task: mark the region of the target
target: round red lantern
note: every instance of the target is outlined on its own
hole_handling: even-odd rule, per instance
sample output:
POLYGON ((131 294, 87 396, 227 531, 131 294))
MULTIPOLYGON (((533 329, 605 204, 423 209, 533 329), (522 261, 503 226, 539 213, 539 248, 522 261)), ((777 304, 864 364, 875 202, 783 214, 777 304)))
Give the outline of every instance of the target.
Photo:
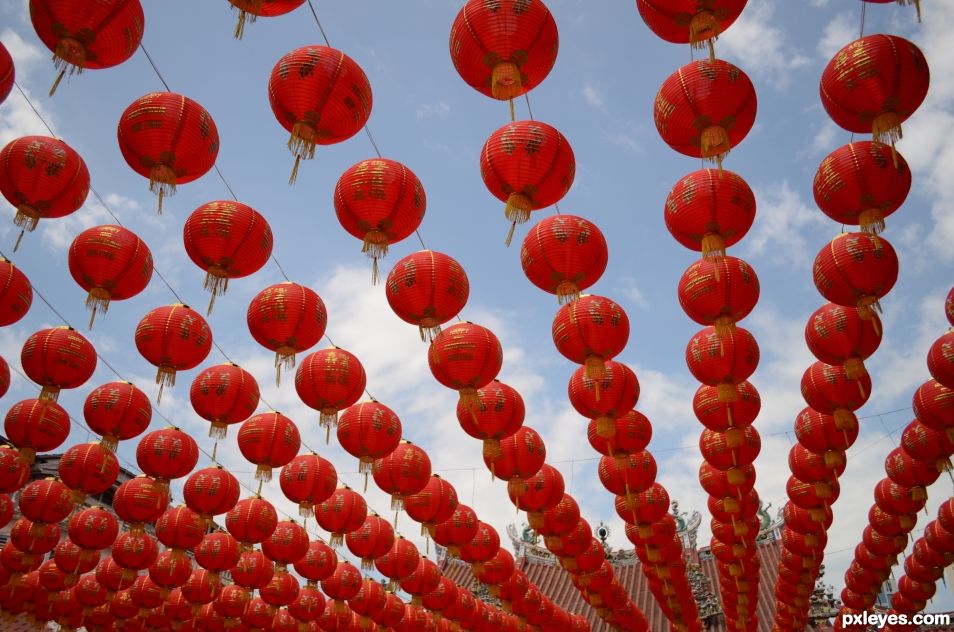
POLYGON ((312 585, 330 576, 337 567, 337 555, 333 549, 320 540, 312 540, 304 556, 294 563, 294 568, 296 572, 307 580, 312 585))
POLYGON ((118 128, 118 139, 121 152, 128 165, 137 173, 149 179, 151 192, 158 192, 158 212, 162 211, 163 198, 174 194, 178 184, 185 184, 201 177, 214 167, 219 148, 219 138, 217 128, 210 114, 197 102, 183 95, 170 92, 154 92, 145 95, 133 102, 121 115, 118 128))
POLYGON ((206 271, 204 286, 211 294, 208 313, 211 313, 216 297, 225 293, 230 279, 248 276, 260 270, 271 256, 273 244, 273 234, 265 218, 251 207, 236 201, 220 200, 201 205, 187 219, 183 228, 183 237, 186 253, 197 266, 206 271))
POLYGON ((758 415, 761 408, 761 401, 759 393, 752 384, 747 381, 743 381, 733 386, 736 394, 732 401, 724 402, 720 400, 717 387, 703 385, 696 391, 693 401, 693 407, 696 417, 706 428, 718 432, 724 432, 733 427, 744 427, 752 424, 758 415))
POLYGON ((238 39, 242 39, 246 22, 251 23, 255 22, 258 17, 272 17, 287 14, 303 4, 305 0, 228 0, 239 12, 239 16, 234 35, 238 39))
POLYGON ((205 535, 202 541, 195 547, 194 552, 196 562, 205 569, 217 573, 230 570, 236 565, 240 555, 239 542, 228 533, 223 531, 215 531, 205 535))
POLYGON ((501 439, 511 436, 522 426, 525 415, 525 407, 522 397, 515 389, 494 379, 491 383, 478 389, 476 394, 477 402, 472 406, 468 406, 462 401, 457 404, 457 418, 463 430, 472 437, 483 440, 485 454, 498 454, 501 439))
POLYGON ((837 222, 849 225, 860 225, 862 232, 880 233, 884 228, 884 219, 898 209, 906 199, 911 186, 911 174, 907 163, 899 154, 884 144, 868 141, 858 141, 841 147, 830 154, 821 163, 814 179, 813 190, 816 203, 825 214, 837 222))
POLYGON ((139 442, 136 452, 137 463, 142 471, 167 487, 170 480, 183 477, 192 472, 198 461, 199 454, 197 442, 187 433, 175 427, 169 427, 146 434, 139 442))
POLYGON ((360 528, 346 534, 346 544, 350 552, 361 559, 361 570, 371 570, 374 566, 374 559, 386 554, 392 548, 394 541, 394 531, 389 522, 377 515, 373 514, 368 516, 360 528))
POLYGON ((371 616, 384 609, 387 603, 387 597, 384 586, 380 583, 369 578, 365 578, 361 583, 361 587, 359 592, 348 600, 348 604, 351 610, 359 616, 359 625, 363 628, 369 628, 372 624, 371 616))
POLYGON ((260 392, 258 384, 252 375, 234 363, 226 363, 203 369, 193 380, 190 390, 190 400, 193 408, 199 416, 211 423, 209 436, 218 439, 225 438, 228 425, 236 424, 250 417, 257 407, 260 399, 260 392))
POLYGON ((372 614, 371 619, 380 626, 387 627, 396 627, 402 620, 404 616, 406 607, 403 601, 391 592, 386 592, 386 602, 384 608, 375 614, 372 614))
POLYGON ((26 484, 30 477, 30 465, 25 459, 21 458, 18 450, 9 445, 0 444, 0 494, 4 494, 14 493, 18 491, 26 484))
POLYGON ((346 350, 334 347, 309 354, 304 358, 296 371, 295 380, 296 392, 306 405, 320 412, 320 426, 326 428, 328 433, 337 422, 339 411, 354 404, 364 392, 366 384, 366 374, 358 358, 346 350))
POLYGON ((901 138, 901 125, 920 105, 926 96, 930 78, 929 68, 921 50, 910 41, 894 35, 874 34, 856 40, 846 45, 831 59, 823 72, 820 84, 820 93, 823 106, 835 123, 853 133, 872 133, 875 142, 893 144, 901 138))
POLYGON ((300 515, 306 518, 314 515, 314 507, 329 498, 334 492, 338 483, 337 473, 333 465, 327 460, 314 453, 298 455, 282 468, 280 475, 280 484, 283 494, 291 501, 298 504, 300 515))
POLYGON ((422 524, 421 532, 424 533, 427 528, 434 526, 451 518, 458 504, 458 497, 455 488, 437 474, 431 476, 428 482, 421 491, 411 496, 406 497, 404 501, 404 509, 413 520, 422 524))
POLYGON ((563 478, 559 471, 545 462, 536 474, 524 480, 522 485, 516 486, 508 485, 508 495, 515 506, 520 510, 527 511, 530 518, 542 519, 541 513, 556 506, 564 498, 565 486, 563 478))
POLYGON ((430 536, 438 544, 446 548, 450 557, 459 557, 460 548, 470 542, 476 535, 479 521, 475 511, 459 502, 451 517, 429 529, 430 536))
POLYGON ((600 436, 611 437, 615 434, 616 420, 624 415, 636 405, 639 395, 639 383, 634 372, 627 365, 614 361, 606 361, 604 365, 604 372, 602 376, 594 379, 587 377, 587 368, 583 366, 575 370, 568 383, 568 397, 575 410, 582 415, 596 420, 597 432, 600 436))
POLYGON ((249 590, 260 589, 267 585, 274 576, 274 567, 271 561, 259 550, 250 548, 241 552, 238 559, 230 573, 235 583, 249 590))
POLYGON ((709 386, 716 387, 718 399, 723 402, 732 401, 739 394, 733 386, 749 378, 757 367, 760 355, 759 348, 754 336, 746 329, 739 327, 720 335, 715 327, 706 327, 691 338, 686 349, 686 362, 690 371, 697 380, 709 386))
POLYGON ((401 441, 394 450, 384 457, 374 461, 372 472, 375 482, 381 490, 391 496, 391 509, 396 512, 403 511, 405 498, 421 491, 427 485, 431 475, 431 465, 429 457, 425 451, 412 443, 405 441, 401 441))
POLYGON ((383 158, 374 158, 357 163, 344 172, 336 184, 334 195, 334 204, 339 222, 346 231, 363 242, 362 250, 373 262, 372 283, 376 284, 378 277, 378 259, 387 255, 389 245, 399 242, 415 232, 423 219, 426 207, 426 196, 421 182, 413 172, 401 163, 383 158))
POLYGON ((0 105, 4 102, 15 84, 15 68, 12 57, 6 47, 0 44, 0 105))
POLYGON ((258 466, 255 475, 255 479, 267 482, 271 480, 273 467, 282 467, 290 462, 297 454, 301 446, 300 434, 294 421, 275 411, 253 416, 243 423, 238 434, 237 441, 240 451, 247 460, 258 466))
POLYGON ((283 56, 272 70, 268 86, 269 101, 273 112, 280 125, 291 133, 288 146, 296 159, 289 183, 295 183, 300 159, 313 159, 316 145, 328 145, 344 141, 358 133, 367 122, 372 109, 372 92, 366 75, 357 63, 341 51, 322 46, 306 46, 294 50, 283 56))
POLYGON ((65 74, 81 73, 85 69, 101 69, 115 66, 127 60, 136 52, 143 35, 144 19, 143 10, 139 0, 113 0, 93 6, 80 7, 62 0, 31 0, 29 4, 31 21, 39 38, 53 53, 54 67, 60 71, 50 91, 51 97, 65 74))
MULTIPOLYGON (((298 594, 299 588, 298 580, 287 572, 276 572, 268 583, 260 588, 260 595, 267 603, 275 607, 279 607, 286 606, 292 602, 298 594)), ((297 624, 293 629, 297 631, 297 624)))
POLYGON ((24 400, 11 407, 4 420, 4 433, 8 439, 18 450, 17 458, 26 463, 32 463, 37 452, 47 452, 55 449, 64 443, 70 431, 70 424, 68 412, 54 401, 40 398, 24 400))
MULTIPOLYGON (((706 429, 700 434, 699 445, 700 451, 704 459, 719 470, 729 471, 735 468, 753 463, 761 448, 761 441, 758 433, 753 426, 748 426, 743 429, 733 432, 719 433, 706 429)), ((734 472, 730 472, 730 483, 737 476, 734 472)))
POLYGON ((35 523, 24 517, 20 517, 11 527, 9 538, 15 547, 28 556, 44 557, 47 553, 53 550, 60 538, 60 524, 53 524, 35 523))
POLYGON ((17 322, 26 315, 32 303, 33 293, 30 282, 24 273, 11 262, 4 257, 0 257, 0 326, 7 326, 17 322))
POLYGON ((411 574, 400 580, 400 589, 412 596, 412 605, 420 605, 423 596, 434 590, 439 586, 442 576, 440 568, 433 562, 425 557, 421 557, 416 570, 411 574))
POLYGON ((844 365, 847 379, 857 379, 865 370, 863 361, 877 350, 881 342, 881 333, 880 320, 873 313, 864 318, 857 308, 828 303, 814 312, 806 324, 805 335, 809 349, 820 361, 834 365, 844 365))
POLYGON ((154 538, 148 534, 141 531, 120 533, 111 547, 111 555, 114 562, 125 570, 122 579, 130 581, 136 578, 137 572, 148 568, 157 559, 159 552, 158 544, 154 538))
POLYGON ((932 344, 927 357, 927 368, 937 382, 950 389, 954 389, 954 331, 949 331, 941 336, 932 344))
POLYGON ((851 447, 857 438, 859 429, 856 417, 849 411, 844 411, 841 423, 834 416, 823 414, 809 407, 803 409, 796 418, 794 430, 798 442, 812 452, 818 454, 823 454, 829 450, 835 450, 844 451, 851 447))
POLYGON ((725 255, 725 249, 741 240, 752 226, 756 210, 756 200, 751 188, 738 174, 725 170, 701 169, 684 176, 672 189, 667 197, 664 209, 664 217, 667 228, 676 240, 688 249, 700 252, 704 258, 717 258, 725 255))
POLYGON ((204 318, 198 312, 183 304, 174 304, 153 309, 138 324, 135 334, 135 341, 137 348, 144 358, 157 367, 156 383, 160 386, 157 398, 157 404, 160 400, 164 386, 174 386, 176 371, 192 369, 202 362, 209 354, 212 344, 212 332, 204 318))
POLYGON ((531 527, 540 534, 546 536, 558 536, 565 535, 573 531, 580 519, 580 511, 578 505, 571 495, 564 494, 561 500, 552 507, 541 514, 527 514, 531 527))
POLYGON ((361 589, 362 579, 360 571, 348 562, 339 562, 333 574, 321 582, 322 590, 336 606, 343 605, 343 602, 356 596, 361 589))
POLYGON ((151 421, 152 411, 148 396, 130 382, 112 382, 100 386, 92 390, 85 400, 83 411, 85 421, 92 431, 103 436, 102 444, 114 452, 119 441, 133 438, 145 431, 151 421))
POLYGON ((709 2, 699 3, 692 0, 680 0, 663 2, 659 0, 638 0, 636 4, 641 17, 652 32, 665 41, 678 44, 689 43, 693 49, 709 48, 710 57, 714 58, 714 42, 720 34, 732 25, 744 9, 747 0, 717 0, 709 2))
POLYGON ((760 288, 758 279, 753 268, 743 260, 730 256, 724 256, 717 259, 702 259, 690 265, 681 277, 678 287, 679 302, 686 314, 697 323, 707 326, 714 326, 720 336, 735 329, 735 323, 748 315, 755 306, 759 298, 760 288))
POLYGON ((213 516, 225 513, 234 507, 240 497, 240 488, 238 480, 229 472, 219 465, 192 472, 186 481, 183 490, 183 496, 187 506, 207 521, 213 516))
POLYGON ((757 107, 756 93, 749 77, 739 68, 725 61, 717 59, 695 61, 685 65, 667 78, 660 88, 654 103, 654 117, 657 129, 664 141, 674 150, 688 156, 721 163, 732 147, 737 146, 745 137, 753 125, 757 107))
POLYGON ((365 521, 368 513, 367 504, 364 498, 346 486, 335 490, 329 498, 315 506, 314 513, 316 520, 321 528, 330 533, 329 544, 333 547, 337 547, 343 544, 345 534, 359 529, 365 521))
POLYGON ((262 542, 262 549, 265 555, 277 564, 277 570, 281 572, 285 570, 289 564, 293 564, 303 557, 308 551, 310 543, 306 529, 294 521, 286 520, 278 523, 270 536, 262 542))
POLYGON ((58 473, 61 480, 69 487, 74 490, 74 496, 78 504, 82 503, 87 495, 97 495, 106 491, 116 482, 119 471, 118 461, 114 453, 98 443, 85 443, 72 446, 66 450, 59 460, 58 467, 58 473))
POLYGON ((259 597, 255 597, 249 601, 245 610, 241 617, 241 623, 247 627, 253 628, 259 628, 270 627, 274 617, 274 608, 259 597))
POLYGON ((546 456, 546 450, 544 442, 537 432, 528 426, 522 426, 516 433, 502 440, 499 446, 499 451, 494 454, 484 453, 483 457, 485 464, 491 472, 492 477, 497 477, 515 484, 521 489, 524 485, 523 481, 535 475, 544 464, 546 456))
POLYGON ((506 549, 499 549, 493 558, 481 564, 479 574, 475 575, 476 579, 482 583, 488 585, 498 585, 509 579, 515 569, 515 564, 513 556, 506 549))
POLYGON ((605 270, 608 259, 608 252, 605 238, 597 226, 585 218, 566 214, 555 214, 540 221, 532 227, 523 241, 520 257, 523 270, 529 281, 542 290, 556 295, 560 304, 576 300, 583 291, 597 282, 605 270))
POLYGON ((798 442, 791 449, 789 453, 789 468, 798 479, 809 482, 830 480, 841 476, 846 468, 845 452, 838 450, 829 450, 821 454, 814 453, 798 442))
POLYGON ((165 511, 156 521, 155 528, 156 538, 165 546, 175 551, 191 551, 204 540, 206 525, 201 516, 196 512, 186 506, 179 506, 165 511))
POLYGON ((464 405, 472 409, 477 402, 477 389, 487 385, 496 377, 502 366, 502 349, 499 341, 490 329, 468 322, 455 324, 445 329, 435 337, 429 348, 428 360, 431 371, 437 381, 449 388, 457 390, 464 405))
POLYGON ((288 606, 288 612, 301 622, 306 623, 316 620, 324 610, 325 606, 325 597, 318 589, 310 585, 306 585, 301 587, 296 597, 288 606))
POLYGON ((655 460, 648 451, 643 450, 620 458, 602 457, 599 464, 598 473, 600 480, 606 489, 615 495, 630 497, 646 490, 655 482, 657 468, 655 460))
POLYGON ((463 561, 474 565, 474 572, 480 574, 483 564, 492 560, 500 548, 500 539, 498 533, 493 527, 479 520, 477 532, 471 542, 460 548, 460 556, 463 561))
POLYGON ((91 570, 96 567, 99 560, 99 554, 98 550, 94 552, 88 550, 84 550, 79 547, 70 539, 61 539, 55 548, 53 554, 53 559, 59 569, 63 572, 75 577, 91 570))
POLYGON ((848 380, 846 369, 842 366, 829 365, 822 362, 815 362, 804 372, 801 383, 801 392, 807 404, 813 409, 821 413, 834 416, 839 429, 850 429, 857 423, 856 418, 850 412, 858 409, 866 403, 871 390, 871 378, 866 373, 862 374, 855 380, 848 380))
POLYGON ((460 10, 451 28, 450 41, 450 52, 455 68, 466 83, 483 94, 499 100, 512 99, 528 92, 545 79, 555 63, 558 49, 558 33, 556 24, 546 5, 540 0, 525 2, 509 0, 492 5, 476 0, 469 0, 460 10))
POLYGON ((353 405, 343 411, 339 418, 337 432, 338 440, 343 449, 353 456, 359 459, 359 473, 369 474, 372 470, 374 461, 390 454, 400 443, 402 432, 401 422, 396 413, 388 407, 373 400, 353 405))
POLYGON ((593 448, 602 455, 612 457, 635 453, 646 448, 652 436, 652 427, 650 421, 641 413, 635 410, 631 410, 614 421, 615 431, 612 437, 603 437, 598 434, 597 420, 591 420, 587 428, 587 438, 593 448))
POLYGON ((169 498, 168 487, 146 476, 138 476, 122 483, 116 490, 113 500, 113 508, 119 518, 129 524, 131 531, 141 531, 144 523, 153 523, 164 512, 168 504, 169 498))
POLYGON ((841 233, 818 252, 813 267, 813 277, 816 287, 823 297, 835 304, 850 307, 857 307, 860 316, 865 319, 874 311, 880 311, 879 300, 892 289, 898 277, 898 258, 891 244, 883 238, 866 233, 841 233))
POLYGON ((123 227, 115 225, 103 225, 90 228, 80 233, 71 244, 68 255, 69 270, 73 278, 81 288, 87 291, 86 306, 91 311, 90 328, 98 311, 106 314, 111 300, 124 300, 139 294, 148 284, 152 276, 153 264, 151 252, 146 244, 134 233, 123 227))
POLYGON ((569 360, 586 366, 586 377, 594 380, 605 376, 605 361, 610 360, 623 351, 629 338, 630 325, 626 313, 618 304, 601 296, 585 295, 579 299, 563 306, 559 309, 552 323, 552 337, 558 351, 569 360))
POLYGON ((195 605, 202 605, 213 602, 221 588, 218 577, 206 570, 201 568, 193 570, 190 577, 181 587, 181 593, 186 600, 195 605))
POLYGON ((289 370, 295 366, 295 354, 314 346, 323 337, 327 322, 327 313, 323 301, 312 289, 288 281, 267 288, 258 293, 251 301, 247 313, 247 323, 253 338, 264 347, 275 352, 276 382, 280 383, 281 369, 289 370))
POLYGON ((87 167, 81 156, 67 144, 59 140, 43 136, 25 136, 9 142, 0 152, 0 192, 16 210, 14 224, 22 229, 14 249, 16 250, 24 231, 34 231, 40 219, 60 218, 71 214, 82 206, 89 192, 90 178, 87 167))
POLYGON ((272 534, 278 522, 276 510, 270 502, 258 496, 240 500, 226 515, 225 525, 230 534, 243 545, 248 546, 262 542, 272 534))
POLYGON ((951 435, 954 430, 954 390, 933 379, 924 383, 917 389, 913 398, 913 406, 916 418, 927 427, 937 431, 944 431, 951 435))
POLYGON ((70 389, 80 387, 92 376, 97 364, 97 353, 92 344, 84 337, 71 327, 62 326, 35 332, 25 342, 21 352, 21 363, 27 376, 42 387, 40 398, 56 400, 61 389, 70 389))
POLYGON ((412 254, 398 261, 388 275, 385 286, 387 300, 393 311, 404 321, 418 326, 422 340, 431 341, 441 330, 440 326, 458 315, 466 304, 469 294, 469 282, 463 267, 455 260, 442 252, 423 250, 412 254))
POLYGON ((529 221, 531 211, 548 207, 560 201, 572 186, 575 176, 575 157, 567 139, 555 128, 542 122, 530 120, 512 122, 495 131, 484 144, 480 159, 481 176, 489 191, 500 200, 506 203, 505 216, 512 224, 505 244, 510 245, 515 225, 529 221))

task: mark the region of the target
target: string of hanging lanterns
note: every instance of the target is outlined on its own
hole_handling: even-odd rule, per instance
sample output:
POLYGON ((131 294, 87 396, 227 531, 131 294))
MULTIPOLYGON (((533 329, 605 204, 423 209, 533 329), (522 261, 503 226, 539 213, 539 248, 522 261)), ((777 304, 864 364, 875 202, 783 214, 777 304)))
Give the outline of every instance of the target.
MULTIPOLYGON (((796 443, 788 456, 792 475, 787 486, 789 501, 783 509, 782 554, 776 591, 776 628, 793 631, 804 626, 832 520, 831 506, 839 496, 838 480, 846 468, 845 454, 859 434, 856 412, 870 398, 872 382, 863 362, 877 350, 882 338, 879 301, 891 290, 898 277, 898 258, 890 243, 880 235, 887 217, 902 205, 912 184, 908 165, 893 144, 901 138, 901 124, 918 108, 926 93, 930 74, 922 53, 914 44, 896 36, 876 34, 854 40, 835 54, 824 70, 820 82, 821 103, 834 122, 854 135, 871 133, 874 139, 849 143, 828 155, 819 166, 813 185, 815 200, 825 215, 844 225, 860 227, 858 232, 843 232, 821 249, 813 264, 813 279, 820 294, 829 302, 811 314, 805 329, 806 343, 817 360, 802 376, 801 391, 808 406, 795 418, 796 443)), ((848 572, 841 600, 846 608, 871 607, 878 593, 852 591, 877 577, 885 578, 907 541, 902 536, 915 526, 909 510, 927 498, 923 487, 900 485, 893 478, 909 484, 936 480, 897 450, 885 461, 889 476, 875 486, 876 505, 869 515, 871 524, 848 572)))

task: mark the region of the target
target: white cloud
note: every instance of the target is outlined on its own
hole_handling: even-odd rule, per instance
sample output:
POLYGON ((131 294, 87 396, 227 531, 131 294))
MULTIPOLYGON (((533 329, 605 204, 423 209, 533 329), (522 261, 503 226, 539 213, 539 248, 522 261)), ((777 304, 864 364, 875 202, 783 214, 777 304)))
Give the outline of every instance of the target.
POLYGON ((600 109, 604 108, 604 100, 601 91, 596 87, 591 84, 587 84, 582 91, 582 95, 586 103, 592 107, 600 109))
POLYGON ((807 229, 818 226, 825 226, 826 218, 816 209, 809 206, 786 180, 763 187, 755 187, 755 193, 758 207, 755 225, 741 246, 749 256, 763 257, 775 263, 788 264, 798 261, 812 261, 822 240, 813 238, 807 229))
POLYGON ((447 118, 451 110, 450 105, 442 100, 432 104, 423 104, 418 107, 415 113, 416 120, 421 120, 433 118, 447 118))
POLYGON ((834 124, 831 120, 827 118, 813 138, 812 144, 812 148, 815 153, 822 153, 827 154, 834 150, 839 144, 839 135, 844 135, 844 132, 834 124))
POLYGON ((813 7, 818 8, 823 8, 829 5, 830 0, 810 0, 809 4, 813 7))
POLYGON ((806 65, 810 60, 791 46, 786 40, 785 30, 776 24, 774 17, 776 9, 776 0, 767 0, 763 2, 750 4, 740 17, 725 34, 721 36, 716 44, 717 55, 730 61, 736 60, 744 70, 762 78, 779 91, 786 89, 791 82, 791 71, 806 65))
POLYGON ((857 39, 859 31, 859 19, 852 11, 839 14, 827 24, 817 45, 817 51, 826 64, 838 51, 850 42, 857 39))

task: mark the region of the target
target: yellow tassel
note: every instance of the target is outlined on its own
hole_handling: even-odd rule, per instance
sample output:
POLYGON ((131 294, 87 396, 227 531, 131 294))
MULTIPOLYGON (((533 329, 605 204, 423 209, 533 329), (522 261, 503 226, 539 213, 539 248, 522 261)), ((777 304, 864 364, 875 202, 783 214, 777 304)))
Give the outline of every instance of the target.
POLYGON ((290 186, 295 184, 297 180, 301 158, 301 156, 296 156, 293 164, 293 168, 290 175, 288 183, 290 186))
POLYGON ((701 243, 702 255, 704 259, 711 260, 718 260, 725 256, 726 252, 726 246, 723 238, 720 234, 712 233, 707 233, 702 239, 701 243))
POLYGON ((843 364, 846 378, 852 380, 857 380, 867 373, 863 360, 861 358, 853 357, 845 360, 843 364))
POLYGON ((344 540, 344 535, 340 533, 332 533, 329 538, 329 545, 333 548, 338 548, 343 544, 344 540))
POLYGON ((814 488, 815 494, 818 498, 822 499, 826 499, 832 497, 832 491, 831 486, 824 482, 814 482, 814 488))
POLYGON ((563 281, 556 287, 556 294, 560 305, 568 304, 580 298, 581 291, 575 283, 571 281, 563 281))
POLYGON ((700 139, 701 154, 703 159, 717 164, 721 175, 722 169, 722 162, 724 158, 729 152, 731 148, 727 131, 721 125, 714 125, 704 129, 701 134, 700 139))
POLYGON ((383 232, 374 228, 366 233, 363 240, 362 253, 366 254, 372 261, 372 284, 377 285, 379 278, 378 259, 387 255, 389 243, 389 237, 383 232))
POLYGON ((829 450, 824 453, 824 462, 826 467, 833 469, 844 465, 845 461, 844 454, 833 450, 829 450))
POLYGON ((520 71, 518 67, 515 63, 508 61, 504 61, 496 64, 492 71, 491 82, 491 95, 498 100, 511 99, 520 95, 522 90, 522 79, 520 71))
POLYGON ((876 208, 870 208, 862 211, 859 215, 859 224, 862 232, 876 235, 882 232, 885 228, 885 222, 883 214, 881 210, 876 208))
POLYGON ((256 471, 255 475, 255 479, 261 482, 270 482, 272 478, 272 466, 264 464, 259 464, 256 471))
POLYGON ((176 371, 173 367, 159 365, 157 372, 156 382, 159 386, 159 389, 157 397, 157 405, 161 404, 161 399, 164 387, 167 386, 172 387, 175 385, 176 371))
POLYGON ((229 278, 226 271, 218 266, 209 266, 204 282, 204 289, 212 293, 207 311, 207 315, 211 315, 213 310, 215 298, 220 295, 224 295, 227 290, 229 278))
POLYGON ((596 427, 598 436, 608 439, 612 438, 616 436, 616 425, 615 420, 609 417, 600 417, 596 419, 596 427))
POLYGON ((738 400, 738 393, 735 385, 730 383, 721 383, 717 385, 717 393, 718 401, 725 403, 734 402, 738 400))
POLYGON ((735 332, 736 328, 735 320, 730 316, 719 316, 713 322, 717 336, 720 338, 730 335, 735 332))
POLYGON ((732 485, 737 486, 745 482, 745 476, 743 472, 738 467, 734 467, 727 470, 726 474, 728 482, 732 485))
POLYGON ((291 152, 296 158, 292 173, 289 182, 290 185, 294 184, 297 179, 299 163, 303 159, 308 160, 314 158, 316 146, 315 139, 317 135, 313 127, 308 122, 296 122, 293 126, 287 146, 291 152))
POLYGON ((57 89, 67 70, 63 69, 58 74, 48 94, 51 98, 53 96, 57 89))
POLYGON ((296 364, 296 351, 293 347, 283 345, 277 348, 275 357, 276 377, 276 386, 280 385, 280 380, 283 368, 287 372, 295 368, 296 364))
POLYGON ((728 448, 736 448, 744 444, 744 435, 741 429, 735 427, 731 427, 725 430, 726 444, 728 448))
POLYGON ((591 380, 600 380, 606 378, 606 367, 604 359, 602 356, 594 355, 589 355, 585 357, 584 366, 584 373, 587 378, 591 380))
MULTIPOLYGON (((16 226, 20 227, 23 231, 31 232, 35 230, 40 219, 40 215, 38 211, 31 206, 23 204, 18 206, 13 222, 16 226)), ((19 239, 17 245, 19 245, 19 239)))
POLYGON ((176 192, 176 176, 174 171, 163 163, 152 167, 150 171, 150 183, 149 190, 154 193, 158 193, 158 214, 162 215, 163 203, 164 197, 171 196, 176 192))
POLYGON ((217 441, 223 439, 227 436, 227 424, 216 421, 211 422, 209 433, 209 437, 214 439, 217 441))
POLYGON ((897 113, 891 112, 885 112, 876 116, 872 123, 872 128, 873 140, 877 143, 886 144, 890 144, 893 148, 896 142, 902 139, 901 120, 897 113))
POLYGON ((502 455, 500 440, 495 438, 483 440, 482 454, 489 460, 492 460, 497 458, 502 455))
POLYGON ((835 427, 840 430, 846 430, 844 431, 852 430, 857 427, 857 423, 855 415, 850 411, 846 409, 836 409, 833 415, 835 422, 835 427))

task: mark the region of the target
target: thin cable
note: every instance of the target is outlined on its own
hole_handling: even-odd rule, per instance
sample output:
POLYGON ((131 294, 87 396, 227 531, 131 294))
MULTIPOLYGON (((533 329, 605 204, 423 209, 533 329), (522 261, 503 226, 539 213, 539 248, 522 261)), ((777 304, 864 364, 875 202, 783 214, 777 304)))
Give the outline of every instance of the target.
POLYGON ((14 84, 17 88, 21 95, 33 111, 37 117, 46 128, 49 132, 51 136, 56 137, 56 135, 39 112, 32 102, 28 97, 18 82, 14 82, 14 84))
POLYGON ((148 61, 157 75, 160 81, 163 85, 167 92, 172 92, 168 84, 163 77, 148 51, 140 41, 140 48, 145 55, 148 61))
POLYGON ((382 158, 382 155, 372 134, 368 125, 366 124, 364 127, 364 131, 365 131, 373 147, 378 158, 382 158))
POLYGON ((218 165, 214 164, 214 168, 219 177, 229 192, 233 199, 233 200, 238 201, 238 199, 234 191, 228 182, 227 182, 218 165))
POLYGON ((325 32, 315 9, 312 3, 312 0, 308 0, 308 5, 320 32, 325 42, 326 46, 330 47, 331 45, 329 40, 325 32))
POLYGON ((859 34, 859 38, 862 38, 864 35, 865 24, 866 10, 867 3, 862 1, 861 14, 860 27, 859 34))
POLYGON ((528 114, 530 120, 535 120, 532 111, 529 99, 529 92, 528 92, 523 96, 525 96, 526 106, 527 106, 528 114))

